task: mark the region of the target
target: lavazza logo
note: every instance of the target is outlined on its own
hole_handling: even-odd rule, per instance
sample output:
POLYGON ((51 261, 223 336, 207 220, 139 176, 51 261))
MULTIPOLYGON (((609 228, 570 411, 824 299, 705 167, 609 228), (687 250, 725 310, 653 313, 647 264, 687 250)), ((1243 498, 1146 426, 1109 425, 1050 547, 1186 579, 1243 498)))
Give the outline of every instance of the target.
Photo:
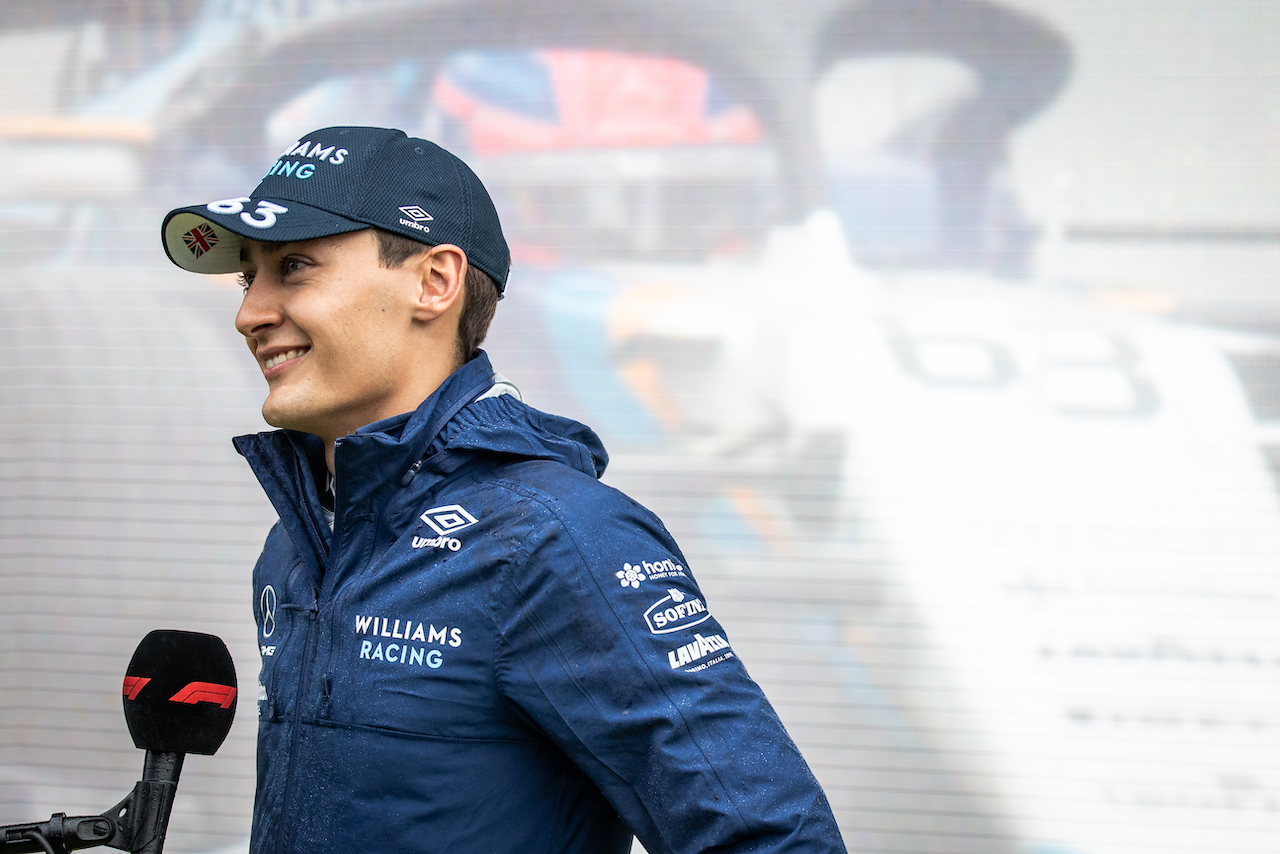
POLYGON ((734 657, 728 643, 722 635, 716 634, 705 636, 695 633, 693 641, 668 652, 668 661, 672 670, 682 669, 687 673, 698 672, 734 657))
POLYGON ((426 547, 446 549, 456 552, 461 548, 461 541, 449 535, 475 524, 479 521, 460 505, 455 504, 430 509, 420 516, 421 520, 433 529, 438 536, 434 538, 414 537, 412 544, 415 549, 426 547))
POLYGON ((653 604, 644 612, 644 618, 651 632, 656 635, 666 634, 680 631, 700 624, 709 619, 710 615, 703 601, 697 597, 692 597, 675 588, 667 588, 668 595, 653 604))
POLYGON ((429 227, 422 224, 425 221, 432 221, 434 217, 419 206, 415 205, 409 205, 398 208, 403 215, 399 220, 400 225, 415 229, 425 233, 430 231, 429 227))

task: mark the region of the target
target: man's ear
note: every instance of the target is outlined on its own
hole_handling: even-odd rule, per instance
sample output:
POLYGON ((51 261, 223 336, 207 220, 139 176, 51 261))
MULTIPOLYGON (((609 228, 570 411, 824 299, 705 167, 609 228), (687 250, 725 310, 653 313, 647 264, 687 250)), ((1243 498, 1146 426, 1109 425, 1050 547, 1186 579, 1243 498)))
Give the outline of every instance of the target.
POLYGON ((425 252, 413 259, 420 274, 420 282, 414 312, 414 319, 425 322, 434 320, 446 314, 456 306, 460 308, 468 262, 465 254, 459 247, 449 244, 441 244, 430 248, 425 252))

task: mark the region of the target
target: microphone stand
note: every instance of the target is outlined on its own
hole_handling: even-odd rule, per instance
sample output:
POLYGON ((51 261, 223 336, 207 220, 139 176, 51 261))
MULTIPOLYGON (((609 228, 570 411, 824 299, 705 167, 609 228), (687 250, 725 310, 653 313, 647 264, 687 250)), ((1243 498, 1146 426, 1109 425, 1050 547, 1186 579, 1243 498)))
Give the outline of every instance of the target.
POLYGON ((142 778, 124 800, 101 815, 68 817, 63 813, 56 813, 46 822, 0 826, 0 852, 7 854, 66 854, 71 851, 104 845, 135 854, 161 854, 168 822, 185 753, 147 751, 145 757, 142 778))

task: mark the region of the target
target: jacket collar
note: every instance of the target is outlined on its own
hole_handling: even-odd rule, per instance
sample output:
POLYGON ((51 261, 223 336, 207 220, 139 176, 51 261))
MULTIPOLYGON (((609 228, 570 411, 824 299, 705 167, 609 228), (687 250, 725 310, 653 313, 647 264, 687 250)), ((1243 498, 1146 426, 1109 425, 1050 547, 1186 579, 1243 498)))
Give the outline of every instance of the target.
MULTIPOLYGON (((609 457, 591 428, 569 419, 540 412, 511 397, 485 394, 495 387, 495 374, 487 354, 482 353, 449 376, 415 411, 374 422, 339 440, 335 447, 336 509, 349 523, 374 515, 396 491, 410 484, 423 469, 439 480, 477 454, 494 454, 511 458, 555 460, 599 478, 609 457)), ((309 543, 319 566, 325 566, 330 540, 327 523, 321 518, 315 476, 324 466, 323 450, 317 437, 288 429, 237 437, 233 444, 250 464, 298 549, 309 543)))
MULTIPOLYGON (((366 506, 378 499, 377 492, 389 492, 415 464, 448 422, 463 407, 493 386, 493 369, 486 353, 482 353, 453 373, 412 413, 404 413, 368 425, 337 441, 335 448, 336 482, 340 504, 366 506), (367 472, 373 476, 351 477, 350 472, 367 472)), ((278 430, 236 437, 232 444, 251 466, 295 545, 313 552, 317 565, 323 566, 329 550, 328 524, 321 518, 315 476, 325 465, 320 439, 294 430, 278 430)))

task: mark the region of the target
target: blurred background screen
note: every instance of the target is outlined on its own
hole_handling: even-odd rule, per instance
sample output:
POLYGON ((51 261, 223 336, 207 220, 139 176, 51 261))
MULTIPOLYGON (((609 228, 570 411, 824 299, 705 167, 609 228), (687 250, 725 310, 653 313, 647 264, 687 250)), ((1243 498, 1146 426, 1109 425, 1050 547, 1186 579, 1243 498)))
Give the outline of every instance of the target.
POLYGON ((264 381, 232 325, 240 293, 232 277, 195 277, 170 266, 157 238, 168 208, 243 195, 301 132, 331 124, 384 124, 437 140, 471 163, 495 196, 514 253, 514 270, 486 349, 533 405, 592 424, 613 454, 605 479, 654 509, 675 533, 721 622, 826 787, 850 850, 992 854, 1276 853, 1280 842, 1280 336, 1280 6, 1270 0, 558 0, 381 0, 56 0, 0 4, 0 824, 103 811, 129 791, 141 768, 120 713, 120 679, 135 643, 153 627, 213 632, 229 641, 247 702, 219 756, 189 758, 168 836, 172 852, 244 852, 251 809, 258 653, 248 576, 274 514, 228 438, 260 429, 264 381))

